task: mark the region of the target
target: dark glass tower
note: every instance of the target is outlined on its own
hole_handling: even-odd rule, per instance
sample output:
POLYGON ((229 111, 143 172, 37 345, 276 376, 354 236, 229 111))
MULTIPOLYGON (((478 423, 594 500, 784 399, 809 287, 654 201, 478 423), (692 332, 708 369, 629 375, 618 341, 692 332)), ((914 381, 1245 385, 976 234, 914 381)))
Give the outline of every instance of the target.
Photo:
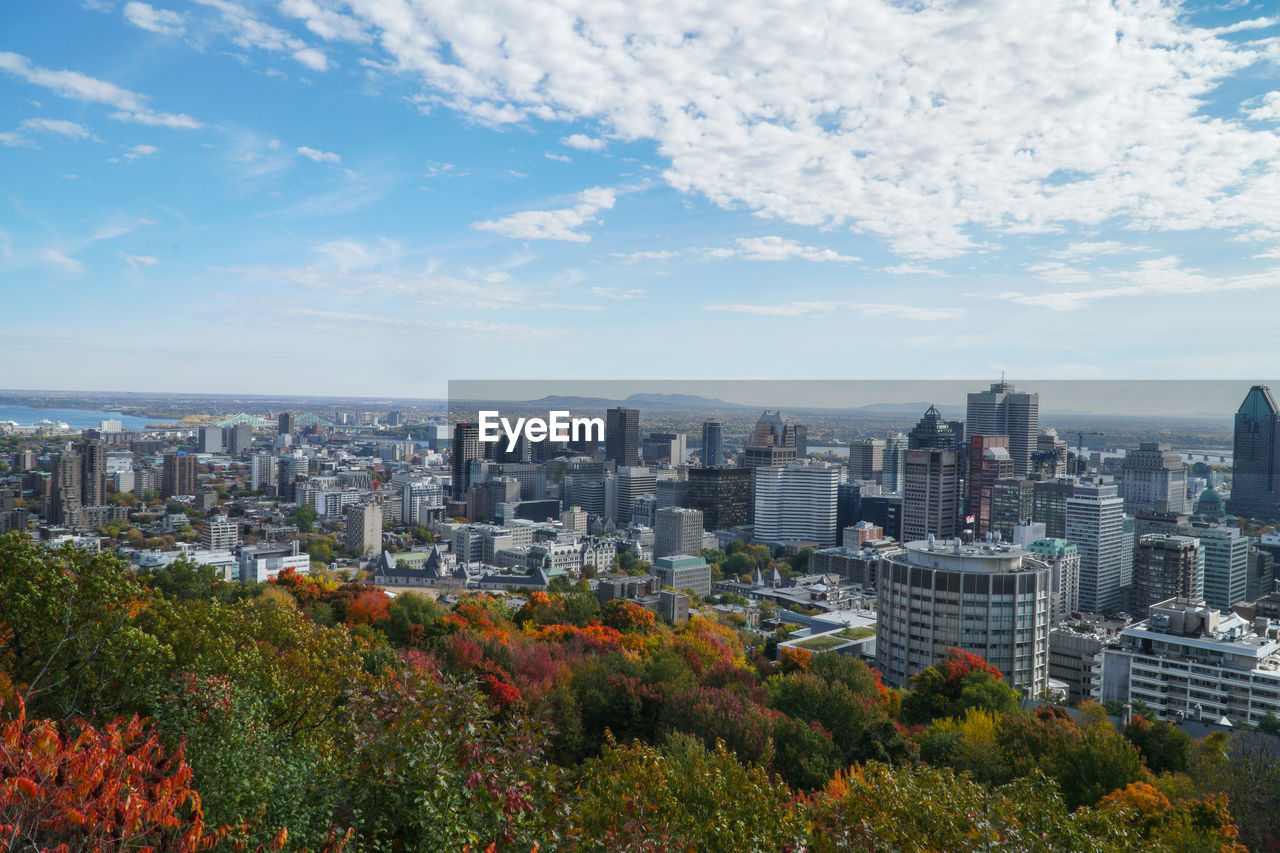
POLYGON ((711 419, 703 423, 702 430, 702 442, 701 451, 702 467, 708 468, 724 466, 723 422, 717 419, 711 419))
POLYGON ((1253 386, 1235 415, 1232 486, 1226 507, 1228 513, 1245 517, 1270 520, 1280 518, 1280 412, 1268 386, 1253 386))
POLYGON ((919 449, 956 451, 960 449, 955 433, 947 421, 943 419, 937 408, 931 405, 919 422, 908 434, 908 449, 913 450, 919 449))
POLYGON ((619 407, 606 410, 606 433, 605 437, 606 451, 605 458, 614 462, 618 468, 636 466, 639 462, 639 433, 638 428, 639 410, 619 407))

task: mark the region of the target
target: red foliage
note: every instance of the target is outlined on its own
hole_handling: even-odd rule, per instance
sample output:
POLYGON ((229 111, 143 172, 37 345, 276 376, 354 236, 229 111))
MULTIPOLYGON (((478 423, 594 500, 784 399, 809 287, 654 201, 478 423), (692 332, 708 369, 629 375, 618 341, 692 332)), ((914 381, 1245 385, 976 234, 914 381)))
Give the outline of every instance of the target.
POLYGON ((497 710, 502 710, 521 699, 521 694, 518 688, 503 679, 498 674, 490 673, 484 676, 482 680, 487 694, 497 710))
POLYGON ((575 626, 559 624, 544 626, 536 630, 533 635, 538 642, 553 641, 561 643, 577 642, 592 652, 604 652, 618 650, 622 645, 622 634, 617 629, 605 626, 598 622, 593 622, 584 627, 580 628, 575 626))
POLYGON ((78 850, 138 850, 195 851, 207 849, 224 840, 230 828, 206 831, 199 794, 190 787, 192 773, 180 751, 166 760, 156 735, 145 736, 140 718, 113 721, 100 731, 86 723, 77 723, 78 735, 64 734, 52 720, 27 720, 25 707, 19 702, 17 717, 0 727, 0 849, 78 850))
POLYGON ((780 669, 781 673, 804 672, 808 671, 813 656, 808 650, 797 647, 785 647, 780 650, 779 657, 780 669))
POLYGON ((382 589, 370 588, 359 592, 347 607, 345 623, 349 626, 354 626, 364 624, 375 624, 388 619, 388 609, 392 600, 382 589))
POLYGON ((1003 676, 1000 670, 990 664, 978 655, 955 648, 949 648, 947 657, 943 660, 938 662, 937 666, 945 678, 946 683, 950 686, 956 686, 970 673, 976 671, 985 671, 990 674, 998 681, 1003 681, 1003 676))
POLYGON ((655 617, 654 613, 633 602, 621 599, 613 599, 606 603, 603 609, 603 621, 606 626, 625 632, 633 632, 646 633, 653 629, 655 622, 655 617))

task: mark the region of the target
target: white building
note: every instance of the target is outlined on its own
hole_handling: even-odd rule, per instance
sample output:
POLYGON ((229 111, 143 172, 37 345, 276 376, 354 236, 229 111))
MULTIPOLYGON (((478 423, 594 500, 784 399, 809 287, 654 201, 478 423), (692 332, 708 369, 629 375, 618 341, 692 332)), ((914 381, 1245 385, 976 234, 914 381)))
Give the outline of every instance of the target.
POLYGON ((241 582, 263 582, 276 577, 282 570, 291 569, 301 575, 310 574, 310 556, 305 553, 280 553, 280 547, 273 545, 262 547, 246 546, 241 549, 238 561, 239 578, 241 582))
POLYGON ((1132 567, 1132 543, 1129 544, 1129 555, 1125 554, 1126 547, 1123 503, 1115 485, 1086 481, 1075 485, 1073 496, 1066 500, 1065 538, 1080 549, 1080 576, 1079 609, 1091 613, 1100 613, 1108 609, 1119 609, 1122 605, 1122 590, 1132 578, 1125 577, 1125 566, 1132 567))
POLYGON ((654 551, 655 557, 664 557, 678 555, 695 555, 700 553, 703 545, 703 513, 696 509, 672 507, 657 510, 654 528, 655 532, 654 551))
POLYGON ((837 536, 837 491, 841 471, 839 466, 811 460, 780 467, 759 467, 752 470, 754 501, 754 539, 759 542, 811 541, 822 547, 834 547, 837 536))
POLYGON ((371 556, 381 551, 382 541, 382 508, 375 502, 361 506, 351 506, 347 508, 345 518, 344 543, 363 556, 371 556))
POLYGON ((1167 443, 1143 442, 1138 449, 1127 454, 1122 463, 1122 496, 1126 513, 1132 515, 1142 512, 1155 512, 1185 514, 1190 511, 1187 493, 1187 474, 1181 455, 1167 443))
POLYGON ((239 543, 239 528, 237 523, 231 520, 225 515, 211 515, 204 520, 201 531, 201 542, 204 549, 209 550, 233 550, 239 543))

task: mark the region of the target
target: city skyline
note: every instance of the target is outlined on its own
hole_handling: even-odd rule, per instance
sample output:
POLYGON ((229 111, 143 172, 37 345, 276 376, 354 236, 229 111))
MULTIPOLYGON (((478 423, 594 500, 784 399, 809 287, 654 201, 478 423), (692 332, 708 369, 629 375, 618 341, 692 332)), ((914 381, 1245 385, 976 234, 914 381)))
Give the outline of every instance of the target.
POLYGON ((908 8, 874 1, 845 8, 672 8, 655 15, 615 16, 604 6, 402 7, 392 3, 65 0, 0 9, 0 159, 9 178, 0 211, 0 275, 10 299, 0 347, 15 386, 117 388, 123 364, 147 390, 266 393, 285 390, 264 364, 287 365, 296 392, 438 397, 451 376, 501 376, 513 362, 540 376, 682 374, 693 359, 708 373, 836 378, 868 363, 886 378, 1019 374, 1076 378, 1237 376, 1277 369, 1268 317, 1279 308, 1280 214, 1271 202, 1280 183, 1277 23, 1264 3, 1057 7, 998 2, 908 8), (635 360, 618 335, 682 342, 635 360), (785 358, 751 340, 785 341, 785 358), (381 369, 368 371, 359 352, 376 353, 381 369))

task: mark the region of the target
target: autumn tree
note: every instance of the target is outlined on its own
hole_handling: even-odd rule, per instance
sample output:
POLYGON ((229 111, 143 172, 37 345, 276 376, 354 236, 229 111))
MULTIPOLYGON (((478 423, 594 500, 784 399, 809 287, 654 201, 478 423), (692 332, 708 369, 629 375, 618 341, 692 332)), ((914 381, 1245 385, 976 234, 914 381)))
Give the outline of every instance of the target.
POLYGON ((1020 697, 1018 691, 1004 683, 1002 673, 979 656, 954 648, 948 650, 947 657, 919 672, 911 681, 911 690, 902 696, 901 717, 906 724, 918 724, 945 717, 960 717, 968 707, 1007 713, 1017 711, 1020 697))

